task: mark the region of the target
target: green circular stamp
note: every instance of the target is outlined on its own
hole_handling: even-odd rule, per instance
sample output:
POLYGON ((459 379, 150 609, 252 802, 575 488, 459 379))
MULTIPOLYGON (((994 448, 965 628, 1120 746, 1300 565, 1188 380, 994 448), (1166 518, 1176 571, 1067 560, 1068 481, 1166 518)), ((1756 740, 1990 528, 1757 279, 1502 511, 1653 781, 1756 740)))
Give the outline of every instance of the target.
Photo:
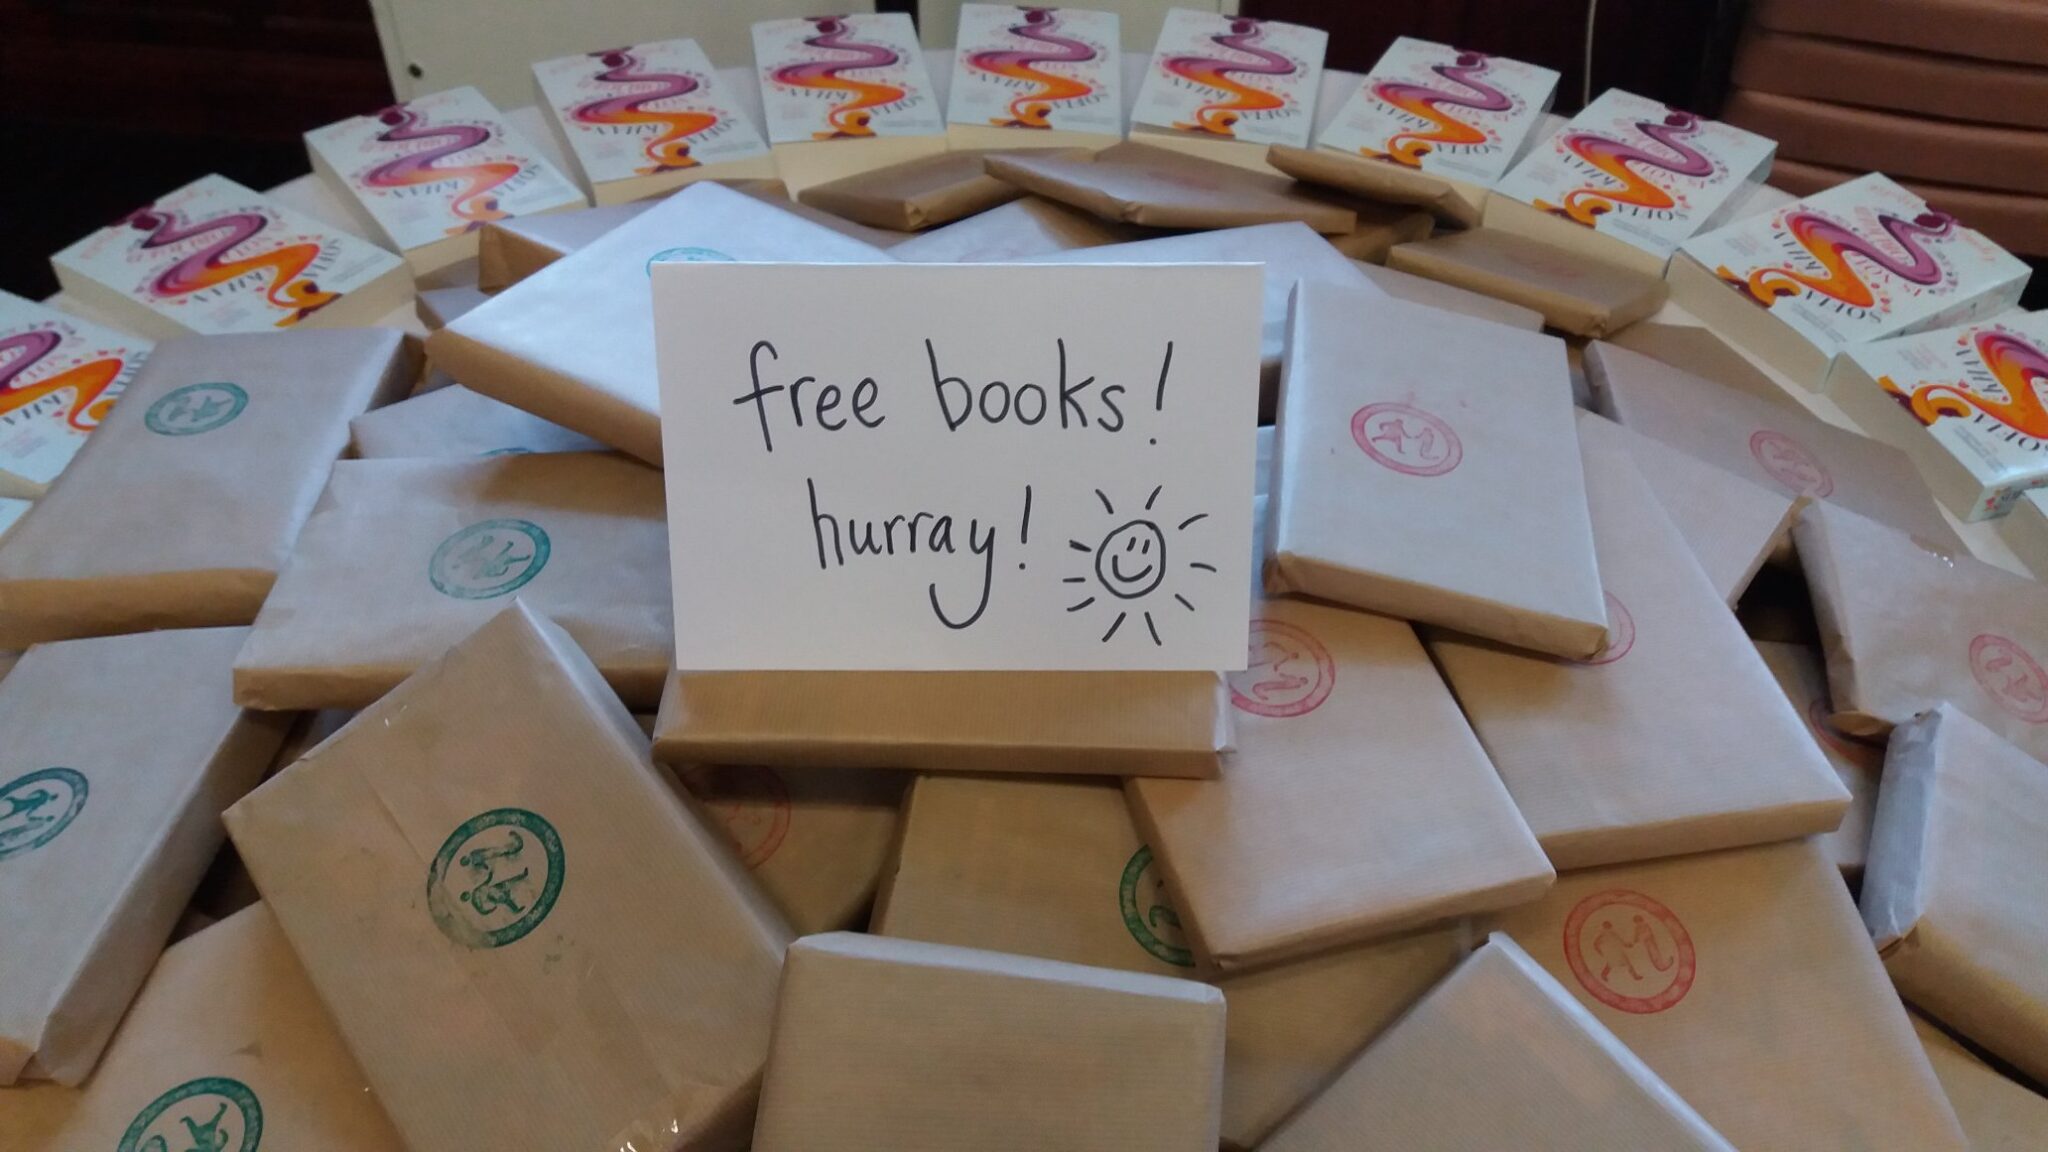
POLYGON ((431 558, 428 575, 433 586, 444 594, 457 599, 480 600, 505 596, 525 586, 543 570, 552 552, 549 535, 537 525, 523 519, 501 518, 481 521, 453 533, 439 545, 431 558))
POLYGON ((1124 867, 1119 887, 1119 906, 1127 931, 1152 956, 1170 965, 1193 968, 1194 959, 1182 933, 1179 916, 1167 898, 1161 873, 1155 866, 1150 846, 1141 846, 1124 867))
POLYGON ((0 786, 0 861, 47 845, 69 827, 85 806, 89 792, 88 782, 81 773, 67 767, 53 767, 26 773, 0 786))
POLYGON ((565 875, 565 859, 559 834, 544 818, 524 809, 500 807, 461 823, 446 839, 431 864, 427 882, 428 908, 440 931, 459 944, 474 949, 503 947, 526 936, 548 916, 559 896, 565 875))
POLYGON ((654 265, 665 262, 734 262, 735 258, 725 252, 707 247, 686 246, 668 248, 656 252, 646 261, 646 272, 651 278, 651 272, 654 265))
POLYGON ((135 1117, 120 1139, 118 1152, 257 1152, 263 1131, 263 1110, 254 1092, 240 1081, 224 1077, 206 1077, 185 1082, 158 1096, 135 1117))
POLYGON ((231 423, 246 409, 249 399, 247 392, 236 384, 225 382, 192 383, 175 389, 152 404, 145 414, 145 424, 154 433, 169 436, 190 436, 212 431, 231 423))

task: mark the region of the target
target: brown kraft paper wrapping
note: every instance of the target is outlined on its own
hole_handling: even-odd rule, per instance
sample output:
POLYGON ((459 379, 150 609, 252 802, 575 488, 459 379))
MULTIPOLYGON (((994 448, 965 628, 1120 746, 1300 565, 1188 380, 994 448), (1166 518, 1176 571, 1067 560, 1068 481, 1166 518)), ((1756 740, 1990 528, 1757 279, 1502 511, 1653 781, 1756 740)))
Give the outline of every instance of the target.
POLYGON ((1268 147, 1267 164, 1305 183, 1326 187, 1361 199, 1396 204, 1411 204, 1429 211, 1434 217, 1461 228, 1477 227, 1481 214, 1469 194, 1449 180, 1425 174, 1385 160, 1362 158, 1328 150, 1301 148, 1275 144, 1268 147))
POLYGON ((1835 507, 1820 505, 1808 509, 1793 532, 1823 641, 1834 720, 1847 732, 1873 737, 1945 702, 1951 703, 2038 759, 2048 756, 2048 587, 1959 553, 1941 554, 1879 523, 1835 507))
POLYGON ((1915 1031, 1969 1141, 1972 1152, 2037 1152, 2040 1133, 2048 1130, 2048 1099, 2006 1078, 1923 1018, 1913 1017, 1915 1031))
POLYGON ((1622 424, 1707 462, 1774 489, 1838 505, 1885 522, 1941 550, 1964 550, 1908 456, 1896 448, 1824 422, 1794 404, 1766 402, 1614 345, 1594 344, 1587 349, 1586 368, 1595 391, 1596 410, 1622 424))
POLYGON ((285 719, 251 716, 230 703, 227 670, 245 630, 209 629, 83 640, 36 647, 0 689, 0 924, 0 973, 0 1085, 26 1078, 81 1084, 141 984, 222 840, 219 812, 256 784, 286 732, 285 719))
POLYGON ((478 285, 481 290, 494 293, 510 287, 557 260, 592 243, 606 233, 655 206, 655 199, 538 215, 518 216, 486 223, 479 232, 478 285))
POLYGON ((1585 448, 1587 488, 1610 618, 1610 643, 1586 662, 1540 657, 1450 633, 1431 633, 1430 648, 1521 811, 1560 871, 1787 839, 1836 829, 1850 798, 1737 623, 1626 455, 1588 443, 1585 448))
POLYGON ((140 374, 59 480, 0 545, 0 647, 17 648, 35 642, 151 629, 247 624, 254 619, 335 461, 347 447, 349 419, 405 393, 416 376, 416 357, 402 334, 389 328, 183 338, 158 345, 140 374))
POLYGON ((782 209, 713 183, 699 182, 685 188, 503 292, 428 338, 429 355, 441 369, 475 390, 659 465, 661 455, 649 264, 661 259, 834 262, 887 262, 889 258, 878 249, 803 220, 782 209))
POLYGON ((1850 882, 1860 879, 1864 869, 1884 755, 1884 742, 1852 736, 1838 728, 1831 718, 1824 660, 1818 647, 1757 639, 1754 645, 1852 798, 1839 829, 1816 839, 1850 882))
POLYGON ((1644 321, 1604 338, 1610 343, 1751 396, 1779 404, 1796 406, 1798 402, 1741 352, 1705 327, 1657 323, 1644 321))
POLYGON ((1361 1147, 1475 1149, 1507 1145, 1591 1152, 1631 1152, 1652 1148, 1674 1152, 1736 1152, 1695 1111, 1508 937, 1497 933, 1346 1068, 1337 1081, 1285 1125, 1260 1152, 1350 1152, 1361 1147))
POLYGON ((236 696, 245 706, 274 709, 363 708, 492 617, 515 595, 566 630, 629 707, 652 708, 673 661, 673 629, 661 474, 636 462, 609 454, 575 453, 467 461, 381 460, 341 462, 235 664, 236 696))
MULTIPOLYGON (((923 776, 907 796, 902 837, 870 930, 889 935, 1162 975, 1190 976, 1195 964, 1153 851, 1141 843, 1115 783, 1072 780, 923 776)), ((1452 966, 1462 949, 1458 931, 1439 929, 1218 981, 1228 1003, 1222 1130, 1222 1146, 1236 1151, 1256 1147, 1279 1120, 1325 1083, 1343 1062, 1452 966)))
POLYGON ((1247 671, 1229 675, 1237 739, 1217 781, 1130 780, 1126 785, 1133 817, 1165 870, 1194 953, 1217 971, 1244 971, 1538 898, 1554 879, 1552 868, 1416 637, 1405 621, 1299 601, 1269 600, 1254 606, 1247 671))
POLYGON ((998 953, 848 933, 804 937, 789 948, 753 1152, 897 1152, 904 1149, 1036 1148, 1078 1152, 1193 1152, 1216 1147, 1223 1068, 1225 1007, 1222 993, 1198 983, 998 953))
POLYGON ((1026 196, 1003 205, 921 234, 890 248, 888 253, 897 261, 913 263, 961 263, 1000 262, 1025 257, 1126 242, 1142 238, 1146 231, 1133 226, 1116 224, 1039 197, 1026 196))
POLYGON ((346 1149, 350 1152, 403 1152, 404 1146, 324 1010, 269 909, 257 904, 165 951, 52 1149, 141 1148, 253 1149, 259 1140, 283 1148, 346 1149))
POLYGON ((1604 337, 1652 314, 1664 303, 1667 293, 1663 282, 1654 276, 1594 261, 1567 250, 1504 232, 1484 229, 1453 233, 1395 247, 1386 259, 1389 266, 1536 309, 1550 326, 1577 336, 1604 337))
POLYGON ((2036 1080, 2048 1080, 2048 972, 2041 959, 2048 946, 2048 768, 1951 706, 1945 705, 1892 730, 1883 773, 1861 898, 1863 916, 1895 987, 1912 1004, 2036 1080))
POLYGON ((1537 332, 1543 328, 1543 317, 1535 310, 1439 281, 1375 264, 1361 264, 1360 269, 1373 284, 1394 298, 1472 317, 1489 320, 1526 331, 1537 332))
POLYGON ((1298 289, 1283 381, 1265 583, 1268 591, 1301 593, 1408 619, 1443 625, 1541 651, 1585 657, 1601 646, 1606 628, 1562 342, 1415 305, 1316 284, 1298 289))
POLYGON ((351 439, 358 458, 472 458, 504 455, 602 451, 605 446, 590 438, 453 383, 444 387, 359 416, 351 422, 351 439))
POLYGON ((1745 1152, 1966 1152, 1968 1147, 1833 863, 1809 840, 1566 874, 1543 901, 1489 918, 1487 927, 1507 933, 1731 1144, 1745 1152))
POLYGON ((1301 190, 1293 181, 1140 143, 1125 142, 1086 157, 1036 150, 987 157, 987 172, 1023 190, 1118 222, 1169 229, 1216 229, 1295 221, 1326 235, 1343 235, 1357 229, 1357 215, 1351 208, 1301 190))
POLYGON ((679 800, 667 775, 650 763, 638 728, 567 634, 516 601, 322 745, 228 811, 228 829, 309 976, 409 1148, 462 1152, 517 1148, 743 1149, 757 1094, 788 929, 724 844, 679 800))
MULTIPOLYGON (((872 227, 912 233, 961 219, 996 207, 1022 195, 1018 188, 987 173, 983 158, 1007 153, 975 150, 955 150, 858 173, 805 188, 799 194, 800 203, 872 227)), ((1080 156, 1086 151, 1076 150, 1056 154, 1080 156)))

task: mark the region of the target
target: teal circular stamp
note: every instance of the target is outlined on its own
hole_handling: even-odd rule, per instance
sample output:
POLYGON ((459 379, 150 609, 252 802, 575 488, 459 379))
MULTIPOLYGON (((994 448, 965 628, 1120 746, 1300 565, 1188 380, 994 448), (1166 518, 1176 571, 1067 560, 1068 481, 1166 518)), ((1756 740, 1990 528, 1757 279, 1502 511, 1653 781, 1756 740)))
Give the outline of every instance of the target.
POLYGON ((488 458, 518 455, 533 454, 532 449, 520 446, 508 446, 487 450, 479 453, 479 458, 488 458))
POLYGON ((659 263, 670 262, 701 263, 706 262, 734 262, 735 258, 728 254, 719 250, 706 247, 685 246, 663 249, 653 254, 646 262, 646 271, 650 278, 653 266, 659 263))
POLYGON ((1153 854, 1149 846, 1141 846, 1124 867, 1119 887, 1119 906, 1126 928, 1139 945, 1156 958, 1172 966, 1192 968, 1195 961, 1182 933, 1179 916, 1167 898, 1161 873, 1154 865, 1153 854))
POLYGON ((118 1152, 257 1152, 263 1131, 263 1110, 254 1092, 244 1083, 227 1077, 206 1077, 185 1082, 158 1096, 135 1117, 118 1143, 118 1152))
POLYGON ((53 767, 29 772, 0 786, 0 860, 28 852, 50 843, 74 822, 85 806, 89 792, 88 780, 80 773, 68 767, 53 767))
POLYGON ((466 947, 479 950, 502 947, 525 937, 547 917, 559 897, 565 876, 565 858, 559 834, 544 818, 523 808, 499 808, 480 814, 461 824, 447 837, 430 866, 427 887, 429 913, 444 935, 466 947))
POLYGON ((471 600, 490 599, 507 595, 527 585, 543 570, 552 552, 549 535, 533 522, 515 518, 497 518, 472 524, 447 537, 436 549, 429 563, 429 578, 435 589, 453 598, 471 600))
POLYGON ((247 392, 236 384, 225 382, 192 383, 175 389, 152 404, 145 413, 145 424, 152 432, 167 436, 192 436, 216 430, 234 421, 247 407, 249 400, 247 392))

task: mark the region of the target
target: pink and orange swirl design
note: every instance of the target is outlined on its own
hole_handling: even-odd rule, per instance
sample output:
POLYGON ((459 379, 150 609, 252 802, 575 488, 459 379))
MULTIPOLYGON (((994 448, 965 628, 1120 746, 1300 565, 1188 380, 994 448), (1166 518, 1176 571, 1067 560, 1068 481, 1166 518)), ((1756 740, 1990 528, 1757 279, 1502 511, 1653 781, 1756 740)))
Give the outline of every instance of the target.
POLYGON ((30 369, 57 351, 63 340, 61 333, 48 329, 34 329, 0 337, 0 415, 16 412, 52 394, 72 389, 73 395, 63 412, 66 423, 75 431, 88 432, 97 427, 116 399, 107 393, 125 368, 118 357, 104 357, 70 367, 34 385, 20 380, 30 369))
POLYGON ((1642 120, 1634 125, 1644 136, 1669 151, 1665 154, 1647 151, 1626 142, 1592 132, 1566 132, 1560 138, 1561 145, 1589 165, 1621 185, 1617 188, 1584 186, 1566 193, 1559 206, 1536 201, 1536 208, 1567 217, 1585 226, 1595 226, 1599 217, 1621 203, 1650 211, 1671 209, 1677 205, 1672 195, 1637 169, 1666 172, 1701 179, 1714 175, 1716 167, 1712 159, 1683 141, 1699 132, 1703 123, 1691 113, 1672 111, 1661 122, 1642 120))
POLYGON ((871 111, 903 99, 908 93, 904 88, 891 84, 869 82, 843 75, 852 71, 893 67, 899 63, 899 55, 890 47, 855 40, 852 26, 838 16, 809 18, 817 32, 802 42, 813 49, 851 54, 851 59, 815 61, 786 65, 770 73, 776 83, 812 91, 845 93, 851 98, 835 105, 826 115, 830 130, 813 133, 815 140, 875 136, 871 111))
POLYGON ((1931 209, 1910 221, 1885 212, 1877 215, 1878 226, 1904 254, 1895 256, 1847 226, 1814 212, 1799 210, 1788 213, 1781 226, 1821 267, 1818 274, 1782 266, 1761 267, 1742 276, 1720 267, 1716 274, 1768 308, 1775 301, 1809 290, 1850 307, 1869 309, 1878 306, 1877 294, 1849 262, 1852 256, 1880 271, 1915 285, 1934 286, 1947 275, 1939 261, 1919 241, 1949 237, 1955 226, 1955 218, 1931 209))
POLYGON ((687 109, 663 111, 647 108, 651 104, 688 95, 703 87, 698 78, 686 74, 636 71, 643 64, 626 49, 595 53, 606 70, 595 75, 598 82, 612 84, 654 85, 653 89, 590 101, 573 108, 572 116, 577 122, 596 125, 653 124, 661 130, 644 144, 643 151, 652 165, 635 169, 640 176, 698 166, 700 162, 690 155, 689 137, 717 125, 719 119, 715 113, 687 109))
POLYGON ((462 184, 450 202, 450 209, 467 223, 446 230, 452 236, 480 227, 483 223, 508 217, 490 193, 519 173, 521 166, 508 160, 445 166, 439 162, 490 141, 490 129, 468 124, 425 126, 419 113, 405 105, 397 105, 378 113, 378 121, 386 127, 375 138, 382 143, 410 143, 416 141, 440 141, 428 148, 379 164, 363 175, 363 183, 375 188, 402 188, 455 179, 462 184))
POLYGON ((1098 59, 1097 49, 1086 43, 1060 34, 1056 11, 1044 8, 1024 8, 1021 22, 1007 29, 1014 36, 1048 46, 1043 49, 982 51, 968 56, 969 67, 1036 86, 1011 101, 1008 118, 993 119, 991 123, 1000 127, 1051 128, 1049 118, 1058 103, 1084 97, 1094 92, 1093 86, 1080 80, 1039 69, 1040 64, 1082 64, 1098 59))
POLYGON ((1976 352, 2006 395, 2002 400, 1980 394, 1950 382, 1924 383, 1903 399, 1922 424, 1932 425, 1939 417, 1966 417, 1974 413, 1982 414, 2019 433, 2041 441, 2048 441, 2048 405, 2042 394, 2048 391, 2048 351, 2009 331, 1991 327, 1976 333, 1972 339, 1976 352))
POLYGON ((1232 75, 1289 76, 1298 70, 1293 59, 1258 44, 1265 34, 1259 21, 1246 18, 1232 19, 1229 31, 1209 38, 1217 45, 1243 56, 1222 58, 1194 55, 1168 57, 1161 63, 1168 72, 1192 83, 1224 93, 1226 98, 1207 102, 1197 109, 1191 122, 1176 123, 1174 128, 1234 138, 1236 124, 1245 114, 1280 110, 1287 104, 1282 96, 1233 80, 1232 75))
POLYGON ((1486 132, 1443 110, 1448 107, 1488 112, 1510 112, 1515 104, 1510 96, 1478 78, 1489 70, 1489 59, 1480 53, 1461 52, 1454 63, 1434 65, 1430 71, 1463 91, 1446 91, 1426 85, 1399 81, 1376 82, 1372 89, 1374 97, 1434 126, 1428 130, 1402 132, 1390 138, 1384 152, 1367 150, 1367 154, 1419 169, 1423 157, 1440 145, 1465 146, 1482 145, 1489 139, 1486 132))
POLYGON ((261 233, 271 221, 259 212, 234 212, 181 226, 169 212, 145 207, 119 222, 147 234, 137 246, 144 251, 166 247, 194 238, 213 237, 199 249, 155 275, 145 287, 157 297, 174 298, 221 285, 249 273, 262 271, 271 273, 267 299, 288 314, 276 322, 277 327, 290 327, 338 298, 338 294, 322 290, 303 274, 323 252, 318 241, 300 241, 230 260, 228 252, 261 233))

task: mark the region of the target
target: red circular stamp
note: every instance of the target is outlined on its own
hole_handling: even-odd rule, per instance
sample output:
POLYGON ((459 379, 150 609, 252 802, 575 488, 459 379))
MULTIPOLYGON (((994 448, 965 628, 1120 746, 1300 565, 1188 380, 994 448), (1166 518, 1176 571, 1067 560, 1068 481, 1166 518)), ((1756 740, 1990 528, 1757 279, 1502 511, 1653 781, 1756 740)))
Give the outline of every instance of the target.
POLYGON ((772 857, 786 838, 791 822, 791 803, 787 784, 779 774, 767 767, 731 765, 685 767, 679 774, 686 788, 722 825, 747 869, 756 869, 772 857))
POLYGON ((1306 630, 1281 620, 1253 618, 1249 638, 1247 670, 1228 674, 1232 704, 1246 713, 1269 718, 1292 718, 1312 712, 1328 698, 1335 682, 1335 663, 1324 645, 1306 630))
POLYGON ((1749 448, 1753 457, 1770 477, 1794 493, 1820 499, 1828 496, 1835 490, 1831 475, 1815 455, 1800 442, 1784 434, 1768 429, 1757 430, 1749 439, 1749 448))
POLYGON ((2048 675, 2037 660, 2017 642, 2001 635, 1986 633, 1974 637, 1969 646, 1970 668, 1979 685, 2005 710, 2030 723, 2048 723, 2048 675))
POLYGON ((1636 639, 1636 627, 1632 616, 1624 604, 1610 592, 1603 592, 1609 623, 1609 633, 1606 643, 1593 656, 1572 662, 1585 666, 1595 666, 1611 664, 1620 660, 1630 652, 1636 639))
POLYGON ((1421 477, 1439 476, 1453 471, 1463 459, 1462 442, 1446 421, 1412 405, 1389 402, 1365 405, 1352 416, 1351 431, 1355 442, 1373 461, 1402 474, 1421 477))
POLYGON ((1606 1006, 1633 1014, 1654 1014, 1668 1010, 1684 999, 1696 977, 1696 956, 1692 939, 1676 915, 1663 904, 1641 893, 1625 889, 1609 889, 1587 896, 1572 909, 1562 930, 1565 955, 1572 972, 1586 991, 1606 1006))

